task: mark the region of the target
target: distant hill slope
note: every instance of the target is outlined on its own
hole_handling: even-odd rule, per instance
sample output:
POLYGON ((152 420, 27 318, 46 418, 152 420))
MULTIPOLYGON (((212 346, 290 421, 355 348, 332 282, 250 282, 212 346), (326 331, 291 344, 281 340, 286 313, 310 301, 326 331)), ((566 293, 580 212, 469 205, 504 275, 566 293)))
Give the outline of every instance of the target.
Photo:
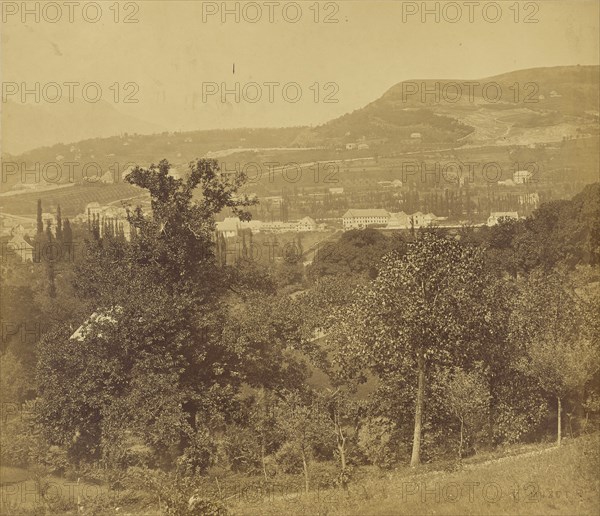
MULTIPOLYGON (((570 136, 571 132, 566 123, 597 123, 600 66, 561 66, 520 70, 469 82, 478 83, 468 87, 465 79, 436 79, 404 81, 393 86, 378 99, 362 108, 326 123, 300 135, 298 142, 306 144, 325 141, 350 142, 362 138, 387 138, 393 141, 409 138, 411 133, 420 132, 424 143, 455 143, 472 133, 488 143, 497 143, 499 136, 510 137, 511 128, 535 128, 561 125, 557 130, 570 136), (432 93, 423 95, 424 91, 433 92, 437 90, 438 96, 432 93), (493 121, 498 127, 489 127, 493 121)), ((528 137, 518 132, 514 137, 528 137)), ((549 138, 556 140, 556 133, 549 138)))
MULTIPOLYGON (((600 84, 600 66, 581 66, 580 65, 524 69, 471 81, 463 79, 437 79, 404 81, 392 87, 377 101, 394 102, 402 102, 403 88, 405 93, 405 104, 409 106, 422 106, 422 97, 418 94, 423 91, 422 82, 430 92, 436 83, 440 83, 440 91, 446 84, 446 100, 442 99, 442 105, 452 105, 454 96, 450 83, 463 83, 472 82, 481 84, 472 86, 473 95, 478 100, 483 100, 483 86, 493 83, 499 84, 502 95, 497 102, 512 104, 523 104, 532 109, 558 109, 567 114, 580 114, 587 110, 598 110, 598 92, 600 84), (419 84, 419 93, 410 94, 411 90, 407 83, 419 84)), ((428 106, 435 106, 435 97, 430 94, 425 96, 428 106)), ((490 105, 495 94, 493 86, 489 86, 487 92, 490 105)), ((462 87, 463 99, 468 98, 468 86, 462 87)))
POLYGON ((101 100, 95 103, 85 102, 80 99, 72 103, 65 99, 55 104, 26 104, 9 101, 2 105, 2 153, 20 154, 31 149, 53 144, 60 141, 66 144, 83 140, 92 137, 106 137, 113 136, 118 132, 123 132, 149 134, 159 132, 165 129, 158 125, 124 114, 107 101, 101 100))
MULTIPOLYGON (((334 159, 349 160, 378 157, 393 159, 398 155, 444 149, 451 151, 460 147, 461 159, 469 160, 476 148, 535 148, 537 143, 549 143, 555 151, 541 150, 522 161, 535 161, 557 177, 569 170, 570 180, 594 181, 598 174, 598 97, 600 66, 562 66, 520 70, 478 80, 481 85, 497 83, 503 94, 500 100, 492 102, 482 97, 482 87, 474 87, 474 98, 470 100, 466 89, 457 103, 427 95, 423 104, 421 94, 405 95, 415 88, 432 90, 448 84, 466 82, 458 79, 405 81, 392 87, 378 99, 363 108, 316 127, 254 128, 176 132, 161 132, 140 120, 126 117, 113 106, 103 103, 81 105, 76 103, 61 107, 59 116, 54 116, 47 106, 29 106, 7 102, 2 111, 3 159, 14 167, 26 164, 28 168, 58 163, 63 172, 58 180, 43 178, 41 182, 86 182, 100 170, 98 177, 109 170, 118 183, 123 173, 133 162, 144 166, 166 157, 178 170, 186 170, 188 161, 205 156, 214 157, 228 164, 229 169, 251 162, 309 163, 334 159), (65 143, 32 149, 18 155, 6 153, 11 147, 26 148, 36 142, 56 141, 57 137, 65 143), (132 127, 126 134, 89 138, 91 132, 114 133, 114 127, 132 127), (345 143, 362 141, 363 136, 369 145, 368 149, 345 150, 345 143), (67 172, 66 163, 78 163, 72 178, 67 172), (95 166, 86 174, 84 168, 90 164, 95 166), (527 96, 536 102, 524 102, 527 96)), ((15 172, 3 179, 2 192, 28 187, 31 180, 15 172)), ((0 208, 22 209, 17 200, 2 198, 0 208)), ((67 193, 53 192, 58 197, 67 193)))

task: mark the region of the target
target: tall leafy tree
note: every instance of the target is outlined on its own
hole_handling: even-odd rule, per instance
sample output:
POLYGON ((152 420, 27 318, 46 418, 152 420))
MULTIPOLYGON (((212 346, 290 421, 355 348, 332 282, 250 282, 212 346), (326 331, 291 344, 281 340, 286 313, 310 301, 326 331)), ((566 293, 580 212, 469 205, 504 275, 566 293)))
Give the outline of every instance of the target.
POLYGON ((66 446, 79 457, 101 454, 103 443, 118 442, 131 431, 160 454, 168 453, 177 441, 183 446, 194 441, 200 422, 222 405, 216 401, 231 394, 243 379, 238 367, 243 350, 220 338, 227 314, 226 295, 238 295, 248 287, 238 285, 238 276, 219 266, 214 254, 214 216, 226 208, 243 218, 249 217, 244 208, 254 203, 236 195, 244 177, 223 176, 215 160, 201 160, 191 164, 187 178, 174 178, 170 173, 170 164, 164 161, 146 168, 135 168, 125 180, 149 191, 152 211, 148 215, 138 208, 130 213, 129 222, 137 229, 131 243, 106 235, 88 242, 87 259, 76 264, 74 284, 83 305, 89 307, 89 318, 79 326, 62 325, 50 332, 39 345, 38 376, 41 396, 40 415, 48 438, 66 446), (133 409, 138 411, 139 417, 129 417, 133 409), (149 384, 142 378, 154 378, 149 384))
POLYGON ((414 425, 411 466, 420 464, 422 426, 425 407, 425 395, 430 363, 462 363, 473 359, 480 346, 486 317, 490 313, 481 296, 485 283, 482 249, 476 247, 464 246, 453 240, 449 240, 433 232, 424 232, 415 242, 408 244, 406 254, 392 253, 383 258, 378 277, 367 287, 356 293, 354 302, 341 317, 341 361, 351 368, 365 363, 383 378, 398 377, 400 372, 416 380, 414 408, 414 425))

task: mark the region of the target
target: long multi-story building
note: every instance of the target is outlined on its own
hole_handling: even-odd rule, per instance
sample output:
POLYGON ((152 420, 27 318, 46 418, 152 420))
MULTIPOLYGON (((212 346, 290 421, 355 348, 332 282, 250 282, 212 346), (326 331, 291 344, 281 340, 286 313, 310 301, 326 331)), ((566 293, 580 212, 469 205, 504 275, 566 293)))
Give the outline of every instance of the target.
POLYGON ((343 225, 344 229, 360 229, 375 225, 381 225, 386 226, 390 218, 390 214, 387 210, 381 209, 350 209, 342 216, 343 225))

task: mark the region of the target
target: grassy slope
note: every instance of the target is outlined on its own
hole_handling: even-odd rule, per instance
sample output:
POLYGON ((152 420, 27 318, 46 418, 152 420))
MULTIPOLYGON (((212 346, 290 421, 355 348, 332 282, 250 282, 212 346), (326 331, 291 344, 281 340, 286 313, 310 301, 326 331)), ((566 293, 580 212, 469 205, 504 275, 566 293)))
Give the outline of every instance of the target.
MULTIPOLYGON (((243 482, 245 488, 236 488, 234 496, 227 496, 226 504, 231 515, 285 515, 374 516, 431 514, 452 515, 598 515, 600 506, 600 483, 598 479, 600 468, 600 435, 596 434, 566 442, 561 448, 547 445, 520 445, 467 459, 459 471, 445 471, 447 464, 438 463, 426 465, 414 470, 407 468, 388 473, 372 468, 361 470, 360 479, 353 482, 347 491, 328 489, 314 489, 307 495, 301 492, 302 481, 299 477, 287 483, 275 480, 268 486, 243 482)), ((0 488, 0 514, 31 514, 35 507, 39 509, 41 500, 30 472, 16 468, 0 469, 2 484, 0 488)), ((79 499, 86 506, 90 501, 101 502, 105 510, 97 514, 112 514, 110 496, 105 486, 91 485, 83 482, 79 488, 65 479, 51 478, 49 496, 62 498, 62 503, 54 504, 72 510, 79 499)), ((124 514, 161 514, 151 496, 146 503, 122 506, 124 514)))
POLYGON ((333 515, 405 515, 428 514, 457 515, 469 514, 484 515, 512 514, 543 515, 573 515, 598 514, 600 506, 598 474, 599 468, 599 436, 595 435, 577 439, 558 448, 539 445, 524 453, 483 461, 480 457, 466 462, 461 470, 454 472, 435 471, 425 472, 413 471, 395 472, 378 478, 375 473, 352 485, 347 493, 331 490, 315 491, 306 496, 277 488, 259 504, 250 494, 241 498, 241 502, 234 507, 232 513, 240 515, 310 514, 333 515))

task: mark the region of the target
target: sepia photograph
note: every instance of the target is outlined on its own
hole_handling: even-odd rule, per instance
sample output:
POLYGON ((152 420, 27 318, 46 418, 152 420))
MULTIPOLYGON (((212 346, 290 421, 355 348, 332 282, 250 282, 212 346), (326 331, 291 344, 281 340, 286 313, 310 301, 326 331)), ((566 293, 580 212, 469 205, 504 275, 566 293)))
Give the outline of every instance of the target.
POLYGON ((404 1, 400 0, 148 0, 4 1, 0 2, 0 159, 0 516, 505 516, 600 515, 600 4, 597 0, 404 1))

